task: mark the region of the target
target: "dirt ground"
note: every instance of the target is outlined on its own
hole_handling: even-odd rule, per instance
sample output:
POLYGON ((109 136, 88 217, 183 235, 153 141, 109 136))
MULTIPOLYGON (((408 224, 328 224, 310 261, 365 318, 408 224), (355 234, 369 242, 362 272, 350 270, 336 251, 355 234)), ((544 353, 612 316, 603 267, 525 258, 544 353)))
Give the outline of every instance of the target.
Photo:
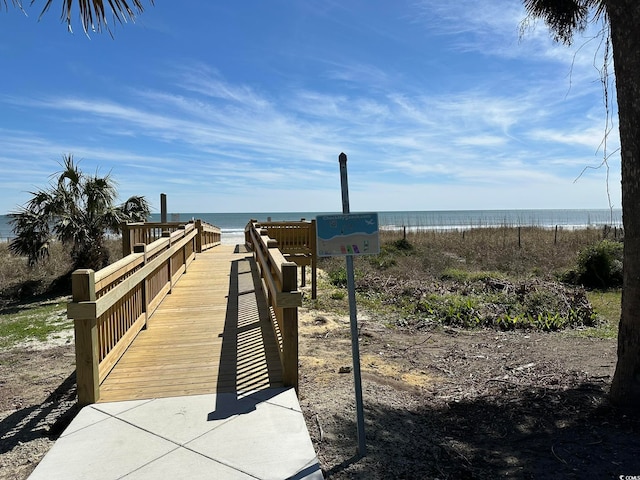
MULTIPOLYGON (((326 479, 491 479, 499 477, 525 479, 601 479, 640 474, 640 422, 610 408, 606 398, 616 359, 616 341, 582 338, 570 334, 445 330, 419 332, 385 327, 383 321, 360 314, 360 341, 367 452, 365 458, 356 455, 356 420, 348 318, 321 312, 300 311, 300 397, 307 424, 326 479)), ((75 414, 74 347, 67 345, 37 351, 18 349, 0 352, 0 478, 18 480, 26 478, 75 414)))
POLYGON ((493 479, 499 477, 525 479, 601 479, 640 474, 640 422, 615 411, 607 402, 607 395, 616 360, 616 342, 612 340, 588 339, 569 334, 447 330, 420 332, 385 328, 380 321, 361 316, 360 344, 367 455, 358 459, 352 374, 339 374, 341 367, 352 365, 348 319, 316 314, 305 317, 301 346, 301 402, 320 462, 328 478, 389 479, 493 479))

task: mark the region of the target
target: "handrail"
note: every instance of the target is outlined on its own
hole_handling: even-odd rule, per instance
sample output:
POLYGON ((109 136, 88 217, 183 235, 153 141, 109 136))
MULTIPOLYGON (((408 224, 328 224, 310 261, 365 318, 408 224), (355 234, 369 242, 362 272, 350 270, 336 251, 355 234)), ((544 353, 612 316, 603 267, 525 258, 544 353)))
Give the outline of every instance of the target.
POLYGON ((195 224, 184 224, 172 232, 165 231, 162 237, 148 244, 135 244, 133 253, 95 273, 92 269, 79 269, 72 273, 72 300, 67 307, 67 315, 74 320, 76 343, 76 358, 78 401, 82 406, 98 401, 100 397, 100 385, 139 332, 146 327, 148 319, 195 258, 200 230, 195 224))
POLYGON ((272 323, 279 348, 280 357, 283 370, 283 382, 285 386, 293 386, 298 392, 298 308, 302 303, 302 294, 297 288, 297 267, 296 263, 288 261, 278 247, 276 240, 267 236, 267 230, 258 228, 258 224, 250 222, 245 230, 247 247, 253 250, 263 281, 266 287, 266 298, 274 317, 272 323))
MULTIPOLYGON (((247 227, 255 223, 257 228, 266 228, 269 236, 277 241, 279 250, 284 254, 287 260, 295 262, 301 269, 301 285, 303 288, 306 284, 306 277, 305 266, 311 265, 311 299, 317 299, 317 271, 316 220, 306 221, 258 222, 252 219, 247 227)), ((247 243, 251 243, 250 242, 245 231, 245 238, 247 243)))
POLYGON ((221 228, 198 219, 190 222, 145 222, 125 223, 121 224, 122 236, 122 246, 123 256, 133 253, 133 248, 135 244, 150 244, 163 237, 164 232, 174 232, 187 225, 194 225, 199 233, 196 244, 196 252, 200 253, 205 250, 221 243, 221 228))

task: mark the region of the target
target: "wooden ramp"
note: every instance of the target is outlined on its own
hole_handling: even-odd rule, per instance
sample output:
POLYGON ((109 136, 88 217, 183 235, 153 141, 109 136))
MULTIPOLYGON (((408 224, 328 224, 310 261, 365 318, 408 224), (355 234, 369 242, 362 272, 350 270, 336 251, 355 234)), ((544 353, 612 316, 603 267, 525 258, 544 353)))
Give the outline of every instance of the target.
POLYGON ((147 328, 141 332, 100 386, 100 402, 167 397, 213 393, 237 392, 239 396, 263 389, 282 386, 282 371, 268 306, 265 301, 257 268, 251 254, 238 252, 242 247, 220 245, 204 253, 200 253, 149 320, 147 328))

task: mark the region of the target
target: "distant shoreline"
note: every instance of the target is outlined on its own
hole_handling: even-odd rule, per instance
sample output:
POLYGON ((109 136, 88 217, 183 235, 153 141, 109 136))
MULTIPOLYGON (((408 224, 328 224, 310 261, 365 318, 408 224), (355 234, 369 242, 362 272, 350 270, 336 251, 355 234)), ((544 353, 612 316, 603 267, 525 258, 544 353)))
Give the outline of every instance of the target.
MULTIPOLYGON (((622 226, 622 209, 506 209, 504 210, 455 210, 433 211, 378 211, 380 230, 398 231, 405 228, 409 231, 458 230, 493 227, 520 227, 565 228, 576 229, 608 225, 615 227, 622 226)), ((240 238, 244 237, 244 228, 250 219, 256 219, 260 221, 298 221, 302 219, 310 220, 321 214, 330 214, 335 212, 243 212, 235 213, 168 213, 168 221, 187 222, 193 218, 198 218, 221 227, 223 238, 228 237, 240 238)), ((13 237, 8 215, 0 215, 0 242, 13 237)), ((160 213, 151 214, 150 221, 160 221, 160 213)))

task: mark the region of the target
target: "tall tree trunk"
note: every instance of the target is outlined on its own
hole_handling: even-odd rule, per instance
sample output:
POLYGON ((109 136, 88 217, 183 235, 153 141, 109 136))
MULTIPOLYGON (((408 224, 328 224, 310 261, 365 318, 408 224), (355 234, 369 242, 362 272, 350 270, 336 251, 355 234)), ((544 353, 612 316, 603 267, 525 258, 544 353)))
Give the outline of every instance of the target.
POLYGON ((622 200, 624 235, 624 273, 621 315, 618 338, 618 359, 611 389, 611 399, 614 404, 640 412, 640 0, 605 0, 610 22, 616 80, 621 148, 622 182, 622 200))

